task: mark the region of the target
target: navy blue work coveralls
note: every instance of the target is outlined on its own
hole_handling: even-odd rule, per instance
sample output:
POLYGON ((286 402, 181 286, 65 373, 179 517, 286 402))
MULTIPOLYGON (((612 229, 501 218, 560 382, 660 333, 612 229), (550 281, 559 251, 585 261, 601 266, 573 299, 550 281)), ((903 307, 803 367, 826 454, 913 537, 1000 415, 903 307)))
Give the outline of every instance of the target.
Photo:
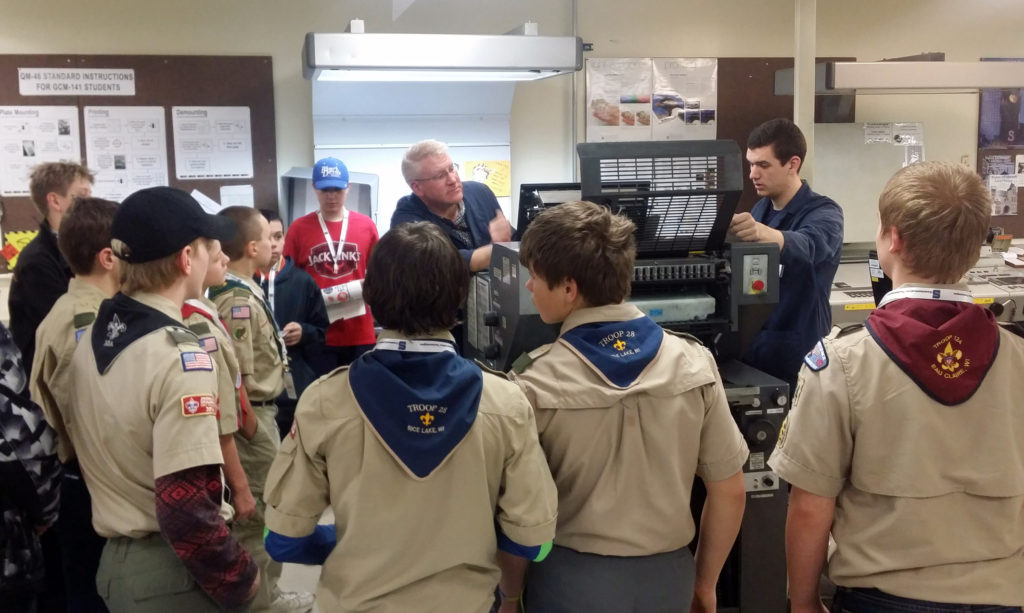
POLYGON ((746 352, 743 361, 761 370, 790 383, 792 393, 803 358, 831 328, 831 315, 829 301, 831 286, 840 260, 844 228, 843 211, 831 198, 814 193, 805 181, 792 200, 780 211, 774 211, 770 197, 761 198, 750 211, 755 220, 783 233, 785 240, 780 256, 782 271, 780 282, 780 301, 746 352))

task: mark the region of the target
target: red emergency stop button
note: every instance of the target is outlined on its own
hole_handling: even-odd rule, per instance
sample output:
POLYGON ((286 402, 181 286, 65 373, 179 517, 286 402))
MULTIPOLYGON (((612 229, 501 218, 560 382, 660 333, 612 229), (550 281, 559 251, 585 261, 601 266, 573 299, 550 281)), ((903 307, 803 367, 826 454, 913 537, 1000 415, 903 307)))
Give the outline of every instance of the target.
POLYGON ((752 284, 752 289, 759 292, 764 290, 765 284, 763 280, 755 280, 752 284))

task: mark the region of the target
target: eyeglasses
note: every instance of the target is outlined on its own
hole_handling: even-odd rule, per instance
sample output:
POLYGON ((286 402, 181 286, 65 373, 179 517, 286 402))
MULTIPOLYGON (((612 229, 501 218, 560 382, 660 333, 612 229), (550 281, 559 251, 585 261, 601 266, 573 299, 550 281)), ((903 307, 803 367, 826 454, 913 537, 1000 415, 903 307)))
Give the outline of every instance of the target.
POLYGON ((458 176, 458 170, 454 164, 451 164, 448 168, 443 170, 432 176, 428 177, 414 179, 415 181, 424 182, 447 180, 448 177, 453 175, 458 176))

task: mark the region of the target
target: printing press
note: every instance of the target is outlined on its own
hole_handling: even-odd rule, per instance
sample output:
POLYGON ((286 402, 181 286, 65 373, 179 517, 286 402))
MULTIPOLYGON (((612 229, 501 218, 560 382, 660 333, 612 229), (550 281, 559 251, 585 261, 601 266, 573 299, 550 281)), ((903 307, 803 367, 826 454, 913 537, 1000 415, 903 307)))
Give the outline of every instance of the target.
MULTIPOLYGON (((725 243, 726 234, 743 188, 742 156, 734 141, 654 142, 584 143, 578 145, 581 183, 521 185, 518 224, 521 233, 542 210, 572 200, 591 200, 631 219, 636 226, 637 256, 629 301, 665 328, 697 336, 715 354, 733 415, 750 448, 750 458, 743 469, 747 493, 747 505, 738 541, 724 568, 718 587, 719 610, 746 613, 775 613, 786 610, 784 532, 788 489, 766 465, 789 405, 789 385, 737 360, 778 300, 779 249, 774 243, 725 243)), ((467 303, 463 354, 497 370, 508 371, 518 356, 556 339, 559 326, 543 324, 525 286, 530 272, 518 262, 518 242, 494 244, 489 270, 474 276, 467 303)), ((698 479, 694 494, 694 509, 698 514, 704 502, 703 485, 698 479)))

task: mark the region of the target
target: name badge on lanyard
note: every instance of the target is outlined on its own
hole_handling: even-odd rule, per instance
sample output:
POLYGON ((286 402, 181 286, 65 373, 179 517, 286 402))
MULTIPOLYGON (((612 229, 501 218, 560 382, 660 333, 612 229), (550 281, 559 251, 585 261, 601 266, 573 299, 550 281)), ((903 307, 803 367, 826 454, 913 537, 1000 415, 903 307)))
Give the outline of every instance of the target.
POLYGON ((349 211, 343 208, 343 217, 341 231, 337 243, 335 244, 330 234, 321 211, 317 211, 317 215, 332 261, 334 274, 338 274, 338 263, 346 241, 349 217, 349 211))
POLYGON ((973 304, 973 298, 970 292, 962 289, 946 289, 919 287, 902 287, 889 291, 878 305, 878 309, 894 301, 906 298, 947 301, 952 302, 963 302, 973 304))

